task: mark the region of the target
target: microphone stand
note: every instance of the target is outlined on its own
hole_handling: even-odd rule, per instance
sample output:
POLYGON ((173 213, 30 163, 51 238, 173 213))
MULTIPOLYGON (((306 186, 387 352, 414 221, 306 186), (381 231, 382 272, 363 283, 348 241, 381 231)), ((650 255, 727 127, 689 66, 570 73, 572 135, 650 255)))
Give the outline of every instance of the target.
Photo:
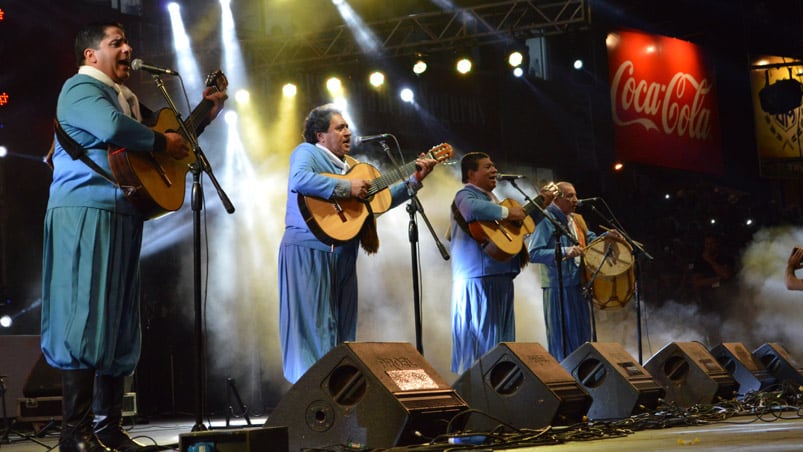
MULTIPOLYGON (((634 294, 636 306, 637 318, 637 338, 638 356, 639 364, 643 364, 642 329, 642 324, 640 300, 640 276, 639 253, 650 260, 654 259, 643 247, 639 242, 634 241, 614 217, 612 213, 610 219, 592 205, 592 209, 611 228, 616 228, 622 236, 631 247, 632 251, 634 266, 634 294)), ((608 205, 602 200, 609 212, 611 211, 608 205)))
POLYGON ((406 209, 409 215, 408 232, 408 238, 411 248, 411 258, 413 289, 414 317, 415 328, 416 348, 419 353, 423 356, 422 334, 422 321, 420 287, 420 261, 418 253, 418 228, 416 220, 416 212, 420 213, 434 240, 444 260, 450 260, 450 255, 448 251, 439 239, 426 214, 420 201, 402 171, 402 167, 398 164, 385 140, 380 140, 380 144, 406 185, 410 199, 406 209))
POLYGON ((577 245, 580 243, 569 232, 563 224, 559 221, 549 212, 532 199, 516 184, 514 179, 508 180, 525 198, 526 200, 540 212, 542 216, 552 223, 554 230, 553 235, 555 242, 555 260, 559 286, 558 291, 559 298, 558 306, 561 328, 561 348, 564 359, 567 354, 566 345, 566 334, 567 324, 564 313, 565 297, 563 285, 563 274, 562 267, 563 257, 561 241, 561 236, 566 236, 572 245, 577 245))
POLYGON ((191 431, 203 431, 207 429, 203 422, 206 410, 205 401, 206 388, 205 381, 205 344, 203 334, 203 309, 201 289, 202 284, 201 263, 201 211, 203 207, 203 189, 200 179, 202 171, 206 172, 217 191, 219 197, 227 212, 231 214, 235 209, 230 200, 219 184, 206 157, 199 144, 194 131, 190 131, 182 119, 180 113, 165 87, 164 83, 159 75, 154 74, 153 79, 175 116, 179 125, 182 136, 190 143, 196 158, 195 162, 188 166, 193 176, 193 181, 191 195, 191 205, 193 213, 193 240, 194 308, 195 314, 194 337, 196 352, 195 361, 196 383, 195 405, 196 409, 196 419, 191 431))

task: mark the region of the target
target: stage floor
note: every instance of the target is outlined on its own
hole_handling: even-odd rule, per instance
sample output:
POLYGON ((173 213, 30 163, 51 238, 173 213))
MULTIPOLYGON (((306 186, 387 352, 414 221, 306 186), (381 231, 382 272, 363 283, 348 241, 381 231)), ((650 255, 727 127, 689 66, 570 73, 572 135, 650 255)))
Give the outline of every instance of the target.
MULTIPOLYGON (((803 451, 803 418, 798 418, 796 412, 786 412, 781 419, 761 420, 753 416, 732 417, 725 421, 701 425, 644 430, 613 438, 597 439, 590 441, 569 441, 562 444, 512 448, 471 448, 482 451, 503 450, 550 452, 596 451, 674 451, 678 450, 701 451, 803 451)), ((152 420, 147 424, 130 427, 130 434, 145 444, 159 444, 161 450, 171 451, 178 450, 179 434, 191 432, 195 420, 185 418, 152 420)), ((12 432, 9 438, 11 442, 0 443, 0 450, 11 452, 45 452, 58 443, 55 431, 42 438, 25 439, 12 432)), ((441 450, 428 447, 395 447, 393 451, 418 450, 441 450)), ((265 418, 251 418, 252 426, 262 426, 265 418)), ((226 422, 212 422, 212 429, 223 428, 226 422)), ((246 426, 241 418, 231 427, 246 426)), ((339 451, 348 450, 338 448, 325 450, 339 451)), ((271 451, 270 446, 266 445, 265 451, 271 451)))

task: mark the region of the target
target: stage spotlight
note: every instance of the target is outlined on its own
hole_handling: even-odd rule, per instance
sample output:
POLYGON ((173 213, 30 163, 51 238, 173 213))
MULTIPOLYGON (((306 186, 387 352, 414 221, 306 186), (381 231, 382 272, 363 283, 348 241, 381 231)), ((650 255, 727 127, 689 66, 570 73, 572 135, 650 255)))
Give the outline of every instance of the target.
POLYGON ((747 226, 751 226, 753 224, 753 220, 751 218, 747 218, 749 219, 746 219, 745 224, 747 226))
POLYGON ((513 51, 513 52, 509 54, 508 60, 508 64, 512 67, 518 67, 522 65, 524 58, 522 53, 518 51, 513 51))
POLYGON ((229 125, 236 124, 238 116, 236 112, 232 110, 227 110, 223 117, 225 123, 229 125))
POLYGON ((616 162, 613 167, 614 171, 619 171, 623 170, 624 166, 624 164, 620 162, 616 162))
POLYGON ((581 59, 576 59, 573 64, 573 66, 576 70, 580 70, 583 68, 584 64, 583 60, 581 59))
POLYGON ((523 69, 521 67, 517 67, 513 69, 513 75, 518 78, 522 77, 524 73, 523 69))
POLYGON ((717 221, 715 218, 711 218, 710 220, 710 224, 713 225, 714 225, 718 222, 717 221))
POLYGON ((8 150, 6 146, 0 146, 0 158, 3 158, 7 156, 8 154, 8 150))
POLYGON ((250 92, 244 89, 239 89, 241 90, 237 90, 234 97, 237 104, 242 105, 244 105, 250 103, 250 92))
POLYGON ((670 200, 671 199, 671 195, 667 193, 664 196, 664 197, 666 200, 670 200))
MULTIPOLYGON (((11 327, 16 320, 27 313, 36 309, 40 307, 42 302, 40 298, 32 303, 28 306, 17 312, 10 315, 6 314, 0 317, 0 327, 7 328, 11 327)), ((6 299, 5 304, 10 305, 10 301, 6 299)))
POLYGON ((462 58, 457 61, 456 66, 457 71, 461 74, 466 74, 471 71, 472 67, 472 63, 470 59, 466 58, 462 58))
POLYGON ((335 97, 343 97, 343 87, 342 83, 340 79, 336 77, 332 77, 327 80, 326 85, 328 91, 335 97))
POLYGON ((369 82, 373 87, 377 88, 383 85, 385 80, 385 77, 383 73, 379 71, 375 71, 370 74, 369 78, 369 82))
POLYGON ((400 92, 400 96, 401 100, 407 103, 412 103, 414 100, 414 95, 413 91, 409 88, 403 88, 400 92))
POLYGON ((420 59, 414 63, 413 67, 413 71, 416 75, 420 75, 424 73, 427 69, 427 64, 424 60, 420 59))
POLYGON ((295 84, 291 83, 286 83, 282 88, 283 97, 287 98, 291 98, 296 96, 297 92, 297 87, 295 84))

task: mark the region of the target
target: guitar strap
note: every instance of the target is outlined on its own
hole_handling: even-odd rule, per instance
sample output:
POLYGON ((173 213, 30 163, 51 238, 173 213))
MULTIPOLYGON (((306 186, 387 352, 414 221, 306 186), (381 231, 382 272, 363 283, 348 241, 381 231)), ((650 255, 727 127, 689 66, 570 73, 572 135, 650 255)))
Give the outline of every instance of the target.
POLYGON ((467 223, 457 207, 453 200, 451 207, 452 213, 455 221, 458 225, 467 235, 471 236, 471 234, 467 223))
MULTIPOLYGON (((88 157, 86 150, 66 133, 61 126, 58 120, 54 118, 54 127, 57 140, 74 161, 79 159, 114 186, 120 188, 113 176, 88 157)), ((55 141, 51 146, 46 159, 52 169, 52 157, 55 147, 55 141)))

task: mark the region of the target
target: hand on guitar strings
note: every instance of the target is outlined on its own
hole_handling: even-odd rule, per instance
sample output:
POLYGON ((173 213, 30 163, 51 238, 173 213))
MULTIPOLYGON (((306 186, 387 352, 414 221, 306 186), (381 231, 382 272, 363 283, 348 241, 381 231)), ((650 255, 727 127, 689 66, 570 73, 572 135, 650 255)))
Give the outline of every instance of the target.
POLYGON ((186 158, 189 154, 190 148, 187 142, 180 134, 173 132, 166 132, 164 135, 166 139, 166 147, 165 149, 166 153, 176 160, 180 160, 186 158))
POLYGON ((512 205, 508 207, 508 214, 506 218, 508 220, 515 221, 519 221, 524 220, 527 216, 527 214, 523 207, 519 205, 512 205))
POLYGON ((370 181, 363 179, 351 179, 351 193, 352 197, 360 199, 367 199, 371 185, 370 181))

